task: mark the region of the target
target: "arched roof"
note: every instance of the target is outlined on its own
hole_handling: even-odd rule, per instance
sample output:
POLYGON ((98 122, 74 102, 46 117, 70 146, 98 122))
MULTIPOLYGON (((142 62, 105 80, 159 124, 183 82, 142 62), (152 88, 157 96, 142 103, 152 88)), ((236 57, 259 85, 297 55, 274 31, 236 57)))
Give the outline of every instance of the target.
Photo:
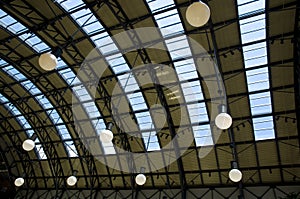
POLYGON ((268 197, 264 193, 254 196, 251 186, 270 187, 277 196, 284 193, 279 186, 287 185, 291 187, 298 185, 300 180, 299 127, 299 102, 300 98, 299 79, 299 2, 295 0, 259 0, 255 1, 237 0, 214 0, 204 1, 210 7, 211 18, 203 27, 193 27, 186 20, 186 10, 192 1, 182 0, 47 0, 38 1, 20 0, 0 0, 0 143, 2 176, 8 184, 0 185, 19 198, 37 197, 42 198, 164 198, 217 198, 216 193, 221 198, 229 198, 244 194, 246 198, 268 197), (56 69, 49 71, 43 70, 38 63, 39 55, 48 52, 57 52, 62 49, 56 69), (227 130, 220 130, 214 123, 221 104, 225 105, 233 120, 231 127, 227 130), (233 160, 237 161, 243 176, 241 183, 230 182, 228 175, 233 160), (112 129, 114 137, 113 143, 101 143, 99 133, 108 126, 111 121, 114 125, 112 129), (22 149, 22 142, 33 135, 37 135, 36 148, 28 153, 22 149), (147 179, 145 186, 138 186, 133 180, 140 171, 141 164, 145 166, 147 179), (75 186, 69 187, 65 181, 75 170, 78 181, 75 186), (21 187, 13 187, 14 179, 23 175, 26 183, 21 187), (221 188, 230 190, 227 195, 221 191, 211 191, 221 188), (189 191, 202 188, 204 192, 189 191), (76 112, 80 104, 80 112, 76 112))

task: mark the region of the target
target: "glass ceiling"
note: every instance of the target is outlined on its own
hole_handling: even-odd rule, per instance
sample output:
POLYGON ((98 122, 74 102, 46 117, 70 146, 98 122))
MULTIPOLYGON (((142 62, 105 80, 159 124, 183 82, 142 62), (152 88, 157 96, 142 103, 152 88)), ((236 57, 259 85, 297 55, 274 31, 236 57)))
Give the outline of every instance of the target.
MULTIPOLYGON (((297 129, 297 112, 295 106, 294 78, 288 78, 294 75, 293 53, 295 24, 298 18, 298 0, 287 1, 282 8, 283 1, 241 0, 232 1, 225 6, 221 2, 208 1, 213 17, 213 24, 199 28, 191 28, 185 18, 186 9, 192 1, 158 0, 133 1, 133 5, 118 1, 56 0, 42 2, 21 0, 5 2, 0 11, 0 22, 3 50, 0 60, 0 72, 11 88, 0 93, 0 102, 3 112, 15 125, 17 135, 22 135, 22 139, 12 140, 5 135, 3 141, 9 144, 9 149, 14 150, 14 141, 17 145, 24 139, 38 133, 40 140, 36 140, 36 149, 29 153, 32 158, 14 157, 4 149, 2 158, 8 167, 4 172, 13 175, 13 180, 24 172, 26 180, 24 186, 15 189, 18 197, 23 198, 27 196, 71 198, 86 197, 127 197, 141 195, 146 198, 171 197, 198 197, 199 187, 212 188, 217 187, 228 187, 232 190, 231 195, 239 196, 243 189, 227 178, 231 160, 238 158, 237 162, 243 175, 242 188, 249 186, 265 186, 271 181, 275 186, 284 184, 293 185, 300 181, 294 171, 299 169, 299 161, 295 156, 299 151, 297 129), (90 140, 91 148, 80 144, 80 133, 73 124, 70 100, 79 99, 85 110, 83 115, 96 130, 92 133, 94 139, 104 129, 112 118, 116 106, 110 108, 110 98, 114 84, 119 88, 117 93, 130 107, 128 118, 135 120, 140 138, 135 139, 129 135, 129 139, 118 142, 120 132, 115 131, 115 142, 106 145, 97 140, 90 140), (136 51, 124 55, 121 46, 127 48, 112 37, 130 27, 150 27, 159 29, 159 35, 150 35, 158 42, 163 41, 164 53, 152 49, 157 43, 148 42, 151 49, 145 50, 154 65, 150 78, 164 82, 169 77, 174 81, 167 83, 168 87, 159 87, 163 93, 155 93, 156 85, 150 84, 141 86, 143 76, 149 77, 144 71, 133 72, 141 63, 142 56, 135 59, 137 64, 132 64, 136 51), (198 61, 206 62, 208 58, 198 59, 202 54, 194 50, 190 37, 209 48, 218 48, 221 57, 223 73, 226 81, 220 86, 230 92, 226 94, 215 89, 213 94, 209 86, 217 87, 212 69, 207 76, 198 71, 198 61), (93 46, 101 53, 108 68, 101 79, 97 88, 86 89, 82 87, 83 79, 77 78, 81 61, 93 46), (215 106, 224 100, 223 96, 232 100, 230 106, 235 119, 232 129, 237 131, 233 140, 223 133, 218 142, 212 137, 215 127, 209 113, 217 114, 215 106), (146 160, 147 180, 145 185, 140 187, 134 182, 135 172, 123 172, 123 165, 138 172, 139 161, 120 163, 132 158, 118 151, 120 145, 140 152, 134 155, 142 155, 147 150, 151 154, 159 154, 157 159, 164 167, 157 169, 151 158, 146 160), (179 143, 179 151, 161 149, 173 137, 167 133, 181 128, 185 129, 178 136, 187 137, 186 128, 193 132, 195 141, 179 159, 175 160, 183 149, 179 143), (49 52, 58 45, 62 47, 64 52, 58 60, 58 67, 52 71, 44 71, 36 64, 40 53, 49 52), (163 126, 163 131, 158 130, 156 113, 149 110, 153 102, 158 101, 161 94, 167 101, 167 111, 162 115, 173 121, 171 127, 163 126), (50 140, 43 140, 38 127, 43 120, 48 121, 40 127, 50 126, 50 140), (16 102, 29 99, 28 108, 38 112, 32 117, 16 102), (76 170, 78 181, 75 186, 67 186, 66 179, 76 170), (107 157, 97 153, 92 156, 84 152, 100 145, 107 157), (168 75, 161 65, 169 63, 169 68, 177 74, 168 75), (47 90, 49 84, 60 94, 56 97, 49 96, 54 90, 47 90), (105 161, 114 160, 116 167, 97 160, 98 156, 105 161), (24 68, 22 62, 34 68, 35 75, 24 68), (215 29, 214 44, 211 44, 210 28, 215 29), (15 99, 9 92, 23 91, 15 99), (32 163, 38 170, 27 170, 26 166, 32 163), (210 149, 204 157, 199 149, 210 149), (46 81, 35 79, 36 75, 44 77, 46 81), (50 153, 56 153, 54 160, 50 157, 50 153), (73 146, 75 155, 80 157, 72 158, 73 146), (236 147, 231 151, 232 141, 236 147), (97 92, 95 97, 89 90, 97 92), (48 144, 55 147, 48 150, 48 144)), ((126 35, 122 41, 132 38, 135 45, 135 35, 126 35)), ((211 190, 206 196, 221 194, 211 190)), ((83 71, 85 77, 89 77, 91 71, 83 71)), ((97 61, 91 66, 99 66, 97 61)), ((126 115, 122 109, 120 116, 126 115)))
MULTIPOLYGON (((48 114, 59 133, 61 137, 64 142, 67 153, 70 157, 77 157, 78 155, 76 148, 72 140, 69 132, 58 113, 45 95, 29 80, 21 73, 15 68, 7 63, 3 60, 1 60, 1 69, 16 80, 33 95, 36 101, 45 109, 46 109, 48 114)), ((0 25, 15 34, 18 34, 18 37, 26 43, 37 53, 46 51, 50 49, 50 47, 42 41, 39 37, 32 33, 25 33, 29 31, 26 27, 17 21, 12 17, 0 9, 0 25)))
MULTIPOLYGON (((87 35, 90 35, 101 31, 101 33, 91 37, 91 39, 105 57, 105 59, 115 74, 118 81, 124 92, 130 94, 127 94, 127 98, 131 107, 134 112, 139 111, 139 113, 135 113, 138 125, 141 132, 146 150, 149 151, 159 150, 160 147, 156 133, 155 126, 152 121, 151 116, 147 108, 147 105, 141 92, 138 84, 134 76, 130 71, 130 69, 115 43, 114 42, 106 31, 104 31, 104 28, 93 14, 90 9, 83 9, 71 14, 72 17, 80 27, 83 27, 83 29, 87 35), (114 56, 109 54, 114 53, 114 56), (129 73, 121 74, 125 72, 129 73)), ((69 12, 77 8, 84 6, 84 3, 81 1, 66 1, 60 0, 56 2, 59 3, 66 12, 69 12)), ((112 143, 109 143, 110 147, 114 147, 112 143)), ((113 154, 113 151, 108 152, 113 154)))
MULTIPOLYGON (((9 112, 14 115, 20 126, 22 126, 26 133, 29 138, 34 134, 34 131, 30 124, 17 108, 17 107, 10 103, 8 99, 6 98, 0 93, 0 101, 2 105, 4 105, 9 112)), ((42 146, 40 143, 39 139, 38 137, 34 140, 36 144, 36 148, 35 152, 37 152, 37 157, 40 159, 47 159, 47 155, 46 155, 42 146)), ((4 113, 4 117, 6 116, 4 113)))
MULTIPOLYGON (((254 131, 255 140, 271 139, 275 138, 273 116, 260 116, 263 114, 269 114, 271 115, 272 111, 271 95, 269 90, 270 86, 268 63, 268 55, 266 41, 265 41, 243 46, 244 65, 246 69, 246 75, 248 86, 250 104, 254 131), (259 66, 262 65, 266 65, 257 69, 252 69, 252 67, 259 66)), ((244 19, 240 19, 239 21, 242 44, 253 42, 264 39, 266 39, 266 13, 260 15, 244 19)), ((265 0, 238 0, 238 11, 239 17, 246 16, 259 11, 265 11, 265 0)))
MULTIPOLYGON (((125 93, 129 93, 127 97, 137 120, 138 124, 143 136, 144 142, 150 145, 144 147, 151 151, 160 149, 155 128, 150 114, 147 110, 147 105, 137 82, 133 74, 129 73, 122 74, 131 70, 121 54, 118 48, 104 28, 89 9, 82 9, 71 14, 72 18, 81 26, 87 35, 100 33, 90 38, 98 47, 102 54, 106 56, 106 60, 111 67, 125 93), (115 55, 110 55, 113 51, 115 55)), ((261 114, 272 114, 271 96, 270 91, 265 91, 270 89, 269 80, 269 71, 267 66, 254 69, 252 67, 268 64, 267 55, 266 41, 248 45, 244 45, 243 49, 244 63, 246 70, 247 86, 250 93, 249 96, 255 138, 256 140, 271 139, 275 137, 274 129, 273 116, 268 116, 260 117, 261 114)), ((157 1, 147 0, 148 5, 160 30, 175 66, 180 81, 198 78, 195 65, 192 57, 183 61, 176 61, 180 58, 193 56, 188 43, 187 37, 180 34, 185 32, 176 8, 159 14, 154 14, 160 11, 175 6, 173 0, 157 1), (169 39, 169 36, 176 34, 180 36, 169 39)), ((197 146, 212 145, 213 143, 210 126, 209 124, 199 126, 194 124, 201 123, 209 123, 206 106, 204 102, 200 81, 181 83, 181 87, 184 95, 184 100, 190 104, 187 107, 193 128, 196 144, 197 146)), ((6 63, 2 70, 3 70, 17 80, 34 95, 36 100, 45 108, 60 134, 63 139, 70 156, 77 156, 76 148, 67 129, 56 110, 48 100, 34 84, 12 66, 6 63)), ((81 83, 75 80, 76 76, 72 70, 68 68, 63 60, 59 59, 57 71, 69 85, 71 85, 76 94, 80 99, 85 101, 84 106, 98 133, 105 128, 105 123, 100 114, 94 102, 91 102, 91 97, 87 91, 76 85, 81 83)), ((50 47, 42 41, 39 37, 32 33, 28 33, 28 29, 2 10, 0 10, 0 25, 16 35, 38 53, 49 51, 50 47)), ((245 44, 266 38, 265 21, 265 13, 261 15, 239 20, 242 44, 245 44)), ((265 10, 265 1, 261 0, 254 1, 248 0, 238 0, 238 9, 239 17, 246 16, 254 12, 265 10)), ((71 1, 60 0, 56 1, 66 12, 70 12, 85 5, 83 1, 71 1)), ((104 144, 105 153, 110 154, 115 153, 112 143, 110 144, 104 144)))
MULTIPOLYGON (((193 58, 188 58, 182 61, 177 60, 181 58, 192 57, 192 52, 191 52, 187 37, 183 35, 184 31, 178 12, 176 8, 169 11, 154 15, 154 18, 160 30, 175 67, 178 77, 179 81, 188 80, 194 79, 199 77, 198 76, 193 58), (169 36, 173 36, 175 38, 168 38, 169 36), (179 35, 176 38, 175 35, 179 35)), ((204 99, 200 83, 200 81, 193 81, 191 82, 181 83, 181 87, 183 92, 183 99, 190 104, 186 106, 189 114, 190 121, 193 125, 192 129, 195 137, 196 146, 200 146, 213 145, 213 142, 207 109, 204 99), (199 125, 199 123, 209 123, 204 125, 199 125)), ((153 13, 175 6, 174 0, 160 1, 147 0, 147 4, 152 12, 153 13)))

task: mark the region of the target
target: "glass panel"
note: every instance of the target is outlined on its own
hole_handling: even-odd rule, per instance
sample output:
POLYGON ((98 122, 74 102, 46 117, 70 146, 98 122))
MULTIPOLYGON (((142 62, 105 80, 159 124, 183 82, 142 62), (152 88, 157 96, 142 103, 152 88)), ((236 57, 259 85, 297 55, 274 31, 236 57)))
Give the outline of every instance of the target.
MULTIPOLYGON (((143 109, 148 109, 144 99, 137 82, 132 74, 128 73, 116 77, 119 79, 118 80, 125 93, 126 92, 134 91, 134 94, 127 95, 128 100, 134 112, 135 111, 143 109)), ((110 35, 106 32, 101 33, 90 38, 98 48, 103 55, 108 55, 113 52, 118 52, 119 50, 117 46, 109 36, 110 35)), ((121 53, 117 53, 117 54, 109 56, 105 58, 108 63, 111 67, 114 73, 117 74, 122 73, 120 72, 130 71, 130 69, 123 57, 121 53)), ((78 11, 74 14, 71 15, 72 17, 80 26, 89 22, 92 22, 94 27, 98 26, 101 30, 105 28, 98 22, 93 22, 97 20, 90 10, 91 9, 86 9, 78 11)), ((142 118, 138 118, 138 124, 141 129, 154 128, 150 114, 147 110, 142 118), (141 121, 145 121, 146 119, 146 123, 141 121)), ((91 99, 88 93, 85 93, 84 89, 74 88, 77 95, 81 100, 87 100, 91 99)), ((170 20, 174 20, 177 16, 173 16, 173 18, 167 19, 162 19, 164 22, 161 23, 169 23, 170 20)), ((90 34, 89 30, 90 31, 96 31, 93 27, 91 30, 85 29, 86 34, 90 34)), ((67 11, 73 6, 66 7, 64 4, 62 7, 67 11)), ((64 1, 58 1, 61 5, 64 1)), ((110 150, 112 148, 110 145, 110 150)), ((77 2, 81 2, 80 0, 77 2)), ((91 108, 91 106, 88 107, 91 108)))
MULTIPOLYGON (((268 70, 267 66, 262 68, 253 70, 246 70, 247 86, 250 93, 254 91, 259 93, 249 95, 251 114, 254 116, 258 116, 262 114, 267 114, 272 113, 272 109, 270 92, 263 92, 264 89, 269 89, 269 79, 268 70)), ((266 38, 266 23, 265 14, 260 15, 241 20, 239 20, 242 43, 243 44, 260 40, 266 38)), ((266 42, 260 42, 252 45, 244 46, 243 49, 244 62, 245 68, 248 68, 261 65, 268 65, 266 42)), ((270 115, 270 117, 261 117, 253 118, 253 124, 255 140, 259 140, 275 138, 273 123, 273 119, 270 115)), ((240 17, 251 14, 258 11, 265 11, 265 0, 258 0, 254 1, 248 0, 238 0, 238 12, 240 17)))
MULTIPOLYGON (((160 14, 154 15, 156 22, 161 31, 162 36, 166 39, 165 41, 166 45, 171 57, 174 62, 174 65, 180 81, 194 79, 198 78, 195 65, 193 59, 190 59, 182 61, 175 61, 178 59, 193 56, 186 36, 181 35, 168 40, 168 36, 178 34, 184 31, 180 18, 176 9, 171 10, 160 14)), ((208 122, 209 120, 207 113, 207 109, 205 103, 197 103, 199 100, 203 100, 203 96, 201 86, 199 81, 194 81, 192 82, 182 83, 181 86, 183 92, 184 98, 186 102, 195 102, 195 103, 187 106, 191 123, 204 122, 208 122)), ((210 126, 207 127, 209 134, 207 139, 211 141, 208 141, 209 144, 213 144, 212 143, 211 131, 210 126)), ((152 12, 154 11, 153 4, 152 6, 153 1, 147 0, 148 5, 152 12)), ((196 145, 199 146, 203 145, 203 141, 196 140, 196 145)), ((162 7, 154 7, 157 9, 163 10, 167 8, 162 7)), ((174 1, 171 2, 174 4, 174 1)))
MULTIPOLYGON (((5 29, 7 29, 14 34, 19 34, 23 32, 28 31, 28 29, 23 25, 12 17, 7 14, 7 13, 0 9, 0 13, 2 17, 0 19, 0 26, 1 26, 5 29)), ((31 33, 25 33, 18 36, 21 40, 25 41, 28 45, 32 47, 35 51, 40 52, 46 51, 50 49, 49 46, 42 42, 35 34, 31 33)))
POLYGON ((267 117, 253 118, 253 125, 255 133, 255 139, 257 140, 274 139, 275 136, 274 131, 273 120, 272 116, 267 117))
POLYGON ((38 154, 39 159, 47 159, 47 156, 41 144, 40 145, 40 141, 37 137, 35 143, 36 141, 36 150, 38 154))
POLYGON ((213 145, 213 140, 211 134, 211 130, 209 125, 202 125, 200 126, 193 126, 193 130, 196 143, 196 146, 206 146, 213 145))
POLYGON ((56 0, 56 2, 60 4, 65 10, 70 11, 75 10, 73 9, 79 8, 84 6, 84 3, 82 1, 74 0, 56 0))
POLYGON ((161 10, 164 10, 172 6, 174 6, 174 4, 173 0, 147 0, 148 5, 152 12, 153 13, 157 12, 161 10))
MULTIPOLYGON (((5 103, 4 105, 15 117, 16 115, 16 119, 24 129, 28 137, 30 137, 33 135, 34 131, 33 131, 31 126, 24 116, 22 116, 20 111, 17 108, 17 107, 10 103, 9 104, 9 100, 6 98, 0 93, 0 101, 1 103, 5 103)), ((39 158, 40 159, 47 159, 46 153, 45 155, 42 145, 36 145, 36 152, 38 152, 37 155, 39 158)), ((39 142, 38 138, 36 138, 35 143, 39 142)))
POLYGON ((143 138, 145 146, 145 148, 149 151, 160 150, 160 147, 156 133, 157 132, 151 131, 153 132, 146 132, 142 133, 143 138))
POLYGON ((78 157, 78 154, 75 146, 73 142, 74 141, 66 141, 65 143, 64 141, 65 147, 68 152, 69 157, 78 157))
POLYGON ((248 68, 255 66, 267 64, 267 51, 265 42, 260 42, 262 43, 259 43, 243 47, 243 52, 245 63, 245 67, 248 68))
POLYGON ((263 93, 253 94, 249 95, 251 109, 252 115, 258 115, 262 114, 271 113, 272 111, 270 95, 270 92, 265 92, 263 93))
POLYGON ((253 13, 255 11, 264 10, 265 8, 265 0, 254 0, 256 1, 250 0, 238 0, 237 3, 239 6, 238 5, 238 10, 239 16, 244 16, 253 13))
POLYGON ((240 20, 240 26, 242 42, 243 44, 259 40, 264 39, 266 38, 265 23, 265 14, 257 16, 256 16, 242 20, 240 20))
POLYGON ((246 75, 248 84, 248 88, 249 92, 261 90, 265 89, 269 89, 269 80, 268 69, 266 68, 259 68, 261 69, 250 70, 246 71, 246 75))
MULTIPOLYGON (((42 93, 30 80, 27 80, 20 83, 20 84, 29 91, 32 95, 38 95, 38 96, 34 96, 34 99, 45 109, 53 109, 48 111, 47 112, 54 125, 58 123, 62 123, 63 122, 57 111, 54 108, 48 99, 42 93), (37 94, 42 94, 40 95, 37 94)), ((7 73, 9 75, 13 74, 13 75, 17 74, 21 74, 17 69, 10 65, 10 69, 8 70, 3 69, 3 71, 7 73)), ((64 136, 63 135, 67 132, 61 132, 57 125, 56 127, 61 137, 64 138, 64 136)), ((25 75, 21 75, 23 80, 24 78, 25 80, 25 75)), ((17 76, 11 76, 17 80, 16 77, 17 76)), ((68 135, 71 139, 71 137, 68 131, 68 135)), ((66 127, 63 125, 66 131, 67 131, 66 127)))

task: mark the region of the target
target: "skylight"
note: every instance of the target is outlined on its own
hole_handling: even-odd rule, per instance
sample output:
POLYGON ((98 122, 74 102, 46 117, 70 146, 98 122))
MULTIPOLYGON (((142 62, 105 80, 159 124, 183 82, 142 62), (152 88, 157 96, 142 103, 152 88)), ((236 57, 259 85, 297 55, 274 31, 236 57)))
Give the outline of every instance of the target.
POLYGON ((148 4, 151 9, 152 13, 155 13, 159 11, 164 10, 170 7, 173 7, 174 5, 174 4, 173 0, 168 0, 160 1, 154 0, 151 0, 147 1, 148 4))
MULTIPOLYGON (((273 120, 272 116, 264 117, 260 117, 260 115, 272 113, 271 96, 270 91, 265 91, 269 89, 269 71, 267 66, 257 69, 251 69, 251 67, 262 65, 267 65, 268 62, 267 57, 267 50, 266 41, 250 45, 248 45, 243 47, 244 65, 247 70, 246 73, 248 91, 250 92, 249 96, 251 113, 255 118, 252 119, 255 138, 257 140, 274 139, 275 137, 273 120), (250 93, 256 91, 256 93, 250 93)), ((266 38, 266 24, 265 13, 260 15, 241 20, 239 20, 242 44, 246 44, 250 42, 254 42, 266 38)), ((238 9, 239 17, 250 15, 252 13, 266 10, 265 9, 265 0, 259 0, 255 1, 249 0, 238 0, 238 9)))
MULTIPOLYGON (((152 121, 151 115, 147 110, 147 106, 138 84, 133 74, 129 73, 130 69, 118 48, 107 32, 103 32, 104 28, 89 9, 83 9, 71 14, 72 18, 76 21, 79 26, 83 26, 83 29, 87 35, 91 35, 91 34, 102 30, 102 33, 91 37, 91 39, 105 57, 106 60, 111 67, 113 71, 117 76, 120 85, 125 93, 132 92, 126 96, 134 112, 144 109, 145 111, 141 113, 135 115, 137 119, 138 125, 142 133, 142 135, 145 145, 145 147, 148 151, 159 150, 160 148, 157 137, 155 127, 152 121), (92 24, 89 28, 85 28, 87 24, 92 24), (117 75, 124 72, 129 72, 122 75, 117 75), (115 55, 108 55, 115 52, 115 55), (149 139, 151 144, 147 144, 149 139)), ((67 12, 75 8, 72 7, 84 4, 82 1, 77 1, 77 4, 65 4, 66 1, 59 0, 58 2, 67 12)))
POLYGON ((39 52, 43 52, 49 50, 50 48, 38 38, 35 34, 31 33, 25 33, 30 31, 29 30, 19 22, 2 10, 0 8, 0 27, 1 25, 4 29, 8 29, 11 32, 15 34, 19 34, 24 33, 18 37, 25 42, 30 46, 36 51, 39 52))
MULTIPOLYGON (((92 98, 88 92, 83 88, 81 82, 70 68, 65 68, 66 66, 65 62, 61 59, 59 57, 58 61, 58 65, 57 68, 63 70, 58 70, 58 72, 68 84, 68 85, 72 86, 72 88, 78 98, 84 104, 82 104, 86 111, 97 133, 100 133, 103 129, 107 129, 105 123, 92 98), (64 68, 66 69, 61 69, 64 68)), ((115 154, 115 150, 112 144, 113 143, 101 143, 105 154, 115 154)), ((73 144, 67 144, 72 154, 74 150, 75 152, 75 145, 73 144)))
MULTIPOLYGON (((8 99, 6 98, 0 93, 0 102, 14 115, 16 119, 23 128, 25 131, 28 137, 30 137, 33 135, 34 131, 30 124, 17 108, 17 107, 10 103, 8 99)), ((47 157, 41 144, 38 138, 37 138, 34 140, 36 144, 36 149, 37 155, 39 158, 40 159, 47 159, 47 157)))
MULTIPOLYGON (((36 52, 44 52, 50 50, 50 47, 39 38, 39 37, 32 33, 25 33, 29 31, 26 27, 9 15, 0 9, 0 25, 5 28, 6 28, 15 34, 20 34, 18 37, 25 42, 36 52)), ((54 124, 62 122, 62 120, 59 115, 50 102, 34 84, 29 80, 20 82, 28 90, 29 90, 32 95, 40 95, 35 97, 37 100, 42 106, 44 108, 48 107, 52 109, 51 111, 47 111, 50 117, 54 124), (43 103, 38 100, 42 98, 44 103, 43 103)), ((16 69, 12 66, 6 63, 7 67, 2 68, 6 73, 14 77, 17 81, 24 80, 28 79, 16 69)), ((70 150, 69 151, 70 147, 66 147, 69 156, 74 157, 78 156, 77 152, 75 153, 73 152, 77 150, 70 150)), ((68 131, 68 138, 65 139, 71 139, 70 133, 68 131)), ((61 136, 60 128, 56 127, 61 136)), ((74 146, 74 144, 71 145, 74 146)))
MULTIPOLYGON (((47 112, 49 116, 54 124, 63 123, 63 122, 57 111, 54 108, 50 102, 44 94, 29 80, 25 80, 27 81, 21 81, 21 85, 29 91, 44 109, 48 109, 47 112)), ((18 77, 23 80, 28 79, 16 69, 12 70, 13 66, 9 65, 6 63, 7 66, 1 69, 9 75, 16 78, 17 77, 18 77)), ((56 126, 56 127, 61 136, 63 141, 64 140, 71 139, 70 133, 69 133, 65 125, 56 126), (61 130, 63 127, 64 131, 61 130)), ((70 156, 72 157, 76 157, 78 155, 73 153, 73 151, 68 151, 70 156)), ((2 62, 4 62, 3 59, 2 62)))
MULTIPOLYGON (((154 15, 155 20, 159 27, 162 35, 165 39, 166 46, 174 63, 175 69, 178 75, 178 78, 180 81, 198 78, 194 60, 190 58, 182 61, 176 61, 180 58, 192 57, 192 53, 186 36, 179 34, 184 32, 180 17, 176 8, 169 11, 154 15), (168 38, 170 35, 179 35, 178 37, 168 38)), ((199 125, 200 122, 209 122, 209 118, 207 114, 207 110, 205 102, 199 102, 203 100, 203 95, 200 83, 199 81, 192 81, 194 82, 181 83, 181 87, 184 95, 183 97, 186 102, 194 102, 186 106, 190 117, 190 121, 193 125, 193 131, 195 139, 196 146, 200 146, 213 145, 213 142, 210 125, 199 125)), ((159 10, 164 10, 174 5, 174 1, 158 1, 157 0, 155 4, 152 0, 147 0, 148 5, 153 14, 159 10)))
MULTIPOLYGON (((76 76, 71 69, 67 68, 59 71, 60 74, 65 80, 68 84, 73 86, 73 90, 78 98, 84 104, 82 104, 88 115, 98 135, 103 129, 107 129, 105 123, 100 113, 97 108, 95 103, 90 95, 86 90, 86 89, 81 87, 81 82, 76 76)), ((103 30, 103 28, 96 18, 90 11, 89 9, 82 9, 72 14, 71 13, 72 18, 77 22, 79 26, 81 26, 86 33, 89 34, 95 33, 103 30)), ((57 2, 65 11, 70 12, 75 9, 83 7, 85 3, 81 1, 70 1, 58 0, 57 2)), ((116 154, 114 147, 112 143, 101 143, 105 154, 116 154)), ((58 61, 58 68, 63 68, 66 64, 60 58, 58 61)))

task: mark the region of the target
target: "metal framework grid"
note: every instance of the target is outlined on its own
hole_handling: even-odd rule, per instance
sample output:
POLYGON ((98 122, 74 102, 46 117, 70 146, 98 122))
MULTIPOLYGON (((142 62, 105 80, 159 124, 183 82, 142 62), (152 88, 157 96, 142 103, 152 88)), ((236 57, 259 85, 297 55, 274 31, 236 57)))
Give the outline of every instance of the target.
MULTIPOLYGON (((152 13, 146 0, 112 0, 98 1, 84 0, 84 5, 67 12, 55 1, 46 0, 40 1, 0 0, 0 9, 18 21, 28 29, 25 33, 36 35, 52 49, 64 46, 61 58, 67 66, 47 73, 38 67, 37 61, 40 53, 36 53, 30 45, 19 38, 23 33, 12 33, 8 27, 0 27, 0 59, 15 68, 27 78, 19 81, 1 69, 8 65, 1 65, 0 88, 1 94, 8 99, 9 103, 1 102, 0 136, 3 173, 8 176, 7 180, 9 193, 17 198, 237 198, 243 196, 247 198, 275 198, 299 190, 300 174, 299 133, 300 123, 299 119, 300 81, 299 73, 300 57, 300 17, 299 12, 300 2, 295 0, 285 1, 265 1, 266 9, 243 16, 238 16, 238 1, 225 0, 212 0, 207 2, 211 9, 212 17, 208 24, 200 28, 191 27, 185 19, 185 13, 190 1, 176 0, 173 5, 163 10, 152 13), (117 171, 106 166, 97 161, 81 142, 73 121, 71 96, 74 86, 67 83, 59 73, 67 68, 76 74, 82 62, 95 45, 91 38, 105 32, 112 36, 120 32, 140 27, 158 27, 156 16, 173 10, 177 11, 184 28, 184 33, 200 43, 216 61, 223 77, 227 95, 229 109, 233 119, 233 125, 228 131, 224 131, 208 156, 202 159, 198 159, 198 151, 201 147, 194 142, 185 154, 174 163, 156 172, 149 173, 147 183, 143 186, 137 186, 134 182, 134 174, 117 171), (16 107, 31 125, 32 129, 38 136, 47 158, 40 159, 37 152, 24 152, 21 147, 23 140, 27 138, 26 130, 15 115, 8 109, 7 104, 16 107), (241 21, 260 16, 265 13, 266 38, 243 44, 239 25, 241 21), (243 49, 262 42, 266 42, 267 63, 249 68, 245 67, 243 49), (88 9, 103 26, 103 30, 89 34, 80 27, 70 15, 88 9), (268 69, 269 89, 250 91, 247 87, 247 72, 264 68, 268 69), (274 121, 274 138, 255 141, 254 120, 270 116, 274 121), (252 116, 250 97, 263 92, 270 92, 271 112, 252 116), (230 134, 234 135, 234 145, 240 168, 243 173, 243 181, 236 184, 227 179, 232 157, 232 144, 230 140, 230 134), (28 80, 31 81, 44 95, 53 104, 53 108, 44 108, 37 100, 38 94, 34 95, 22 85, 28 80), (72 170, 78 170, 78 184, 74 187, 68 187, 66 180, 72 170), (26 173, 26 184, 16 189, 13 184, 14 178, 26 173), (63 139, 56 127, 64 123, 71 138, 63 139), (49 115, 55 109, 63 122, 54 123, 49 115), (76 155, 71 157, 67 142, 72 140, 76 155)), ((149 109, 155 98, 167 111, 167 123, 158 134, 158 142, 161 147, 175 137, 178 124, 174 113, 181 104, 168 99, 166 91, 154 84, 153 86, 139 88, 149 109)), ((99 82, 95 104, 105 122, 113 121, 110 103, 112 86, 118 83, 118 78, 122 73, 116 75, 111 68, 99 82)), ((145 64, 155 62, 175 67, 171 55, 167 53, 157 53, 145 48, 124 56, 129 67, 134 68, 136 61, 145 64)), ((115 144, 122 148, 135 152, 142 152, 146 151, 142 140, 131 139, 116 127, 114 131, 115 135, 115 144)), ((136 111, 131 105, 130 112, 135 121, 139 120, 136 115, 144 110, 136 111)), ((202 82, 199 73, 197 78, 193 78, 188 82, 202 82)), ((133 34, 129 38, 134 42, 139 42, 137 36, 133 34)), ((210 107, 210 98, 201 101, 210 107)), ((210 124, 212 120, 200 124, 210 124)), ((204 96, 210 95, 204 91, 204 96)))

